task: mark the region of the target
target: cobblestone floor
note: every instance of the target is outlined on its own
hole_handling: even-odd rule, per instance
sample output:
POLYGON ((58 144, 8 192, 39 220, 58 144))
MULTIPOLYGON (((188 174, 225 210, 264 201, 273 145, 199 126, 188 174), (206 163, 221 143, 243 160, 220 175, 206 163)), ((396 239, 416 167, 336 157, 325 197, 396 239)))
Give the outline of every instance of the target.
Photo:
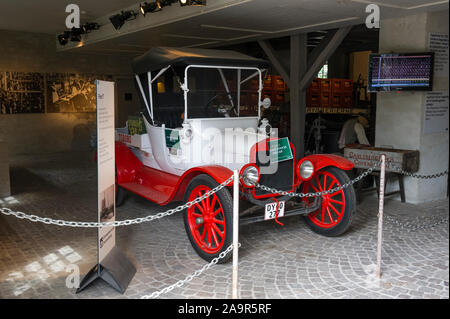
MULTIPOLYGON (((383 275, 381 281, 375 278, 377 228, 377 197, 367 195, 360 203, 351 229, 343 236, 336 238, 326 238, 311 232, 302 219, 296 216, 285 218, 283 227, 272 222, 264 222, 240 227, 240 298, 449 298, 449 241, 448 222, 438 223, 449 214, 449 200, 417 205, 403 204, 393 199, 386 199, 385 214, 391 218, 384 224, 383 243, 383 275), (405 225, 411 220, 422 225, 417 230, 405 225), (424 216, 433 216, 434 223, 424 216)), ((117 228, 117 245, 127 254, 137 268, 137 272, 123 296, 100 280, 78 295, 66 286, 66 267, 70 264, 78 264, 82 277, 96 262, 96 230, 54 226, 20 220, 0 214, 0 298, 137 298, 168 286, 200 269, 205 263, 193 250, 186 236, 181 214, 176 214, 153 222, 117 228)), ((96 221, 96 172, 90 156, 86 154, 55 154, 33 159, 22 157, 14 159, 11 170, 13 196, 0 199, 0 205, 36 215, 69 220, 96 221)), ((160 298, 231 298, 231 263, 216 265, 184 286, 165 294, 160 298)), ((135 196, 130 196, 127 201, 117 212, 117 220, 140 217, 166 210, 169 207, 160 207, 135 196)))

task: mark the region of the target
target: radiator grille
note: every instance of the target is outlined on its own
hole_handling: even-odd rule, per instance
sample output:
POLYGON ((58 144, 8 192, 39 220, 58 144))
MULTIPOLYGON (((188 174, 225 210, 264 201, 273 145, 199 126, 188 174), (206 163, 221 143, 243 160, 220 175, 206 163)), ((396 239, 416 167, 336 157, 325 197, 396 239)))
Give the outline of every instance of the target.
MULTIPOLYGON (((256 163, 261 169, 261 175, 259 183, 266 186, 284 191, 292 191, 293 183, 293 169, 294 161, 292 160, 282 161, 282 162, 271 164, 272 166, 261 164, 257 156, 256 163), (271 174, 263 174, 264 167, 276 169, 275 168, 278 163, 278 165, 275 172, 271 174)), ((255 195, 258 196, 266 195, 271 193, 264 191, 259 188, 255 188, 255 195)))

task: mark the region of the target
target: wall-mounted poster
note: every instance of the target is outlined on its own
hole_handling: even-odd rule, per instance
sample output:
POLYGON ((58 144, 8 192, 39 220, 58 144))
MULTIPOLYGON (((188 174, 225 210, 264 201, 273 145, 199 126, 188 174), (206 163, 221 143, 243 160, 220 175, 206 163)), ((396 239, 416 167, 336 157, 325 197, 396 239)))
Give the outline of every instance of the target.
POLYGON ((79 112, 96 112, 96 89, 95 80, 112 80, 112 75, 75 74, 63 73, 10 72, 9 71, 0 71, 0 114, 31 113, 79 112))
POLYGON ((0 73, 0 114, 31 113, 45 113, 44 88, 44 77, 42 73, 19 72, 13 72, 5 71, 0 73))
POLYGON ((96 112, 96 89, 95 80, 107 78, 105 76, 93 75, 67 74, 57 73, 46 73, 47 91, 47 113, 62 112, 96 112))
POLYGON ((441 33, 429 33, 429 40, 428 47, 429 45, 429 50, 435 53, 434 62, 434 75, 440 77, 448 77, 449 67, 449 35, 441 33))
POLYGON ((428 92, 425 98, 425 104, 424 127, 424 134, 441 133, 448 132, 449 128, 449 91, 434 91, 432 92, 428 92))

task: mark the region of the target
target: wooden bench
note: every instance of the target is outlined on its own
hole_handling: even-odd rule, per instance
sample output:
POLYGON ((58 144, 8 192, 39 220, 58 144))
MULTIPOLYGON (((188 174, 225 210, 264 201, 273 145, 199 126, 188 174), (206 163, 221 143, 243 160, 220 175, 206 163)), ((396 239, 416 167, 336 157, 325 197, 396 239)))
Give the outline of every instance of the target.
MULTIPOLYGON (((393 192, 385 193, 385 196, 389 196, 399 194, 403 203, 406 199, 403 175, 400 173, 403 171, 414 173, 418 171, 419 167, 419 151, 387 148, 374 147, 361 145, 347 145, 344 150, 344 157, 350 160, 354 163, 360 174, 365 170, 374 166, 379 160, 383 153, 386 157, 386 181, 391 177, 395 177, 398 181, 399 190, 393 192)), ((370 174, 375 177, 376 187, 372 187, 365 189, 362 188, 362 181, 357 184, 356 187, 357 196, 364 192, 376 190, 379 196, 379 167, 370 174)), ((385 183, 385 191, 386 187, 387 183, 385 183)))

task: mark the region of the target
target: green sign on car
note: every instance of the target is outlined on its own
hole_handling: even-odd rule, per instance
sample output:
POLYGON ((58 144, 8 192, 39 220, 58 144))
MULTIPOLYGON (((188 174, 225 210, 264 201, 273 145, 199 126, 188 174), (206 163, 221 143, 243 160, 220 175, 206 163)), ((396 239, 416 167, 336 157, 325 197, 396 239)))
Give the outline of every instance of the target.
POLYGON ((289 141, 290 140, 286 137, 277 140, 273 140, 268 142, 270 153, 270 159, 271 163, 274 163, 288 160, 293 159, 293 156, 290 145, 289 141))

